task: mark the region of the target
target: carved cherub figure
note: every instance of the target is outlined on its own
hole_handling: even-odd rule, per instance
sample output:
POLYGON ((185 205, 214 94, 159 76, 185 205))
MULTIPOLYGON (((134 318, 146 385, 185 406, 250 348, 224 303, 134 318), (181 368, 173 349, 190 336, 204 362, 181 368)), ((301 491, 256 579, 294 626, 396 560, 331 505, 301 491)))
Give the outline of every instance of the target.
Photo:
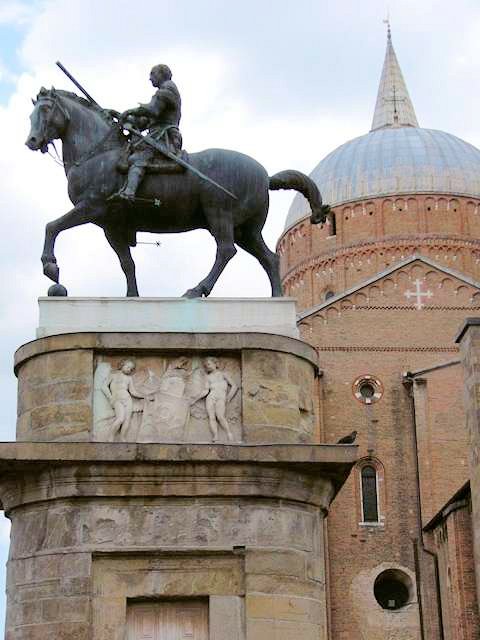
POLYGON ((143 398, 144 396, 135 389, 132 377, 136 367, 135 361, 131 359, 125 359, 120 362, 117 371, 110 374, 102 387, 102 390, 114 410, 115 417, 112 427, 113 434, 120 433, 122 441, 126 439, 130 425, 133 411, 133 398, 143 398))
POLYGON ((209 421, 209 425, 212 437, 214 443, 218 440, 218 425, 226 432, 229 441, 233 440, 233 436, 230 429, 226 415, 226 409, 228 404, 233 398, 238 391, 238 387, 228 373, 220 369, 218 359, 214 357, 206 357, 203 361, 203 366, 206 373, 206 384, 202 392, 192 399, 192 404, 201 398, 206 396, 206 408, 209 421))

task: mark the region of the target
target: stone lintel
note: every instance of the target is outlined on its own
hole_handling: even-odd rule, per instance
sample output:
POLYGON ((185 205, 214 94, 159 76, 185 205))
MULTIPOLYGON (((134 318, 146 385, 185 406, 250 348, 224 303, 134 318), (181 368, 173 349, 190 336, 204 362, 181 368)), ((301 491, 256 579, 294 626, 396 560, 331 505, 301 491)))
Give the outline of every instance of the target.
POLYGON ((51 336, 34 340, 23 345, 15 352, 14 365, 15 372, 18 376, 18 370, 23 363, 32 358, 41 354, 73 350, 127 351, 131 353, 147 353, 151 355, 161 352, 181 353, 194 351, 211 353, 216 352, 246 350, 250 349, 273 351, 295 355, 313 364, 318 371, 318 359, 316 349, 301 340, 287 336, 253 332, 249 333, 193 333, 173 332, 169 333, 151 332, 80 332, 51 336))
POLYGON ((461 343, 468 329, 475 326, 480 326, 480 317, 471 317, 465 319, 460 329, 455 338, 455 343, 461 343))

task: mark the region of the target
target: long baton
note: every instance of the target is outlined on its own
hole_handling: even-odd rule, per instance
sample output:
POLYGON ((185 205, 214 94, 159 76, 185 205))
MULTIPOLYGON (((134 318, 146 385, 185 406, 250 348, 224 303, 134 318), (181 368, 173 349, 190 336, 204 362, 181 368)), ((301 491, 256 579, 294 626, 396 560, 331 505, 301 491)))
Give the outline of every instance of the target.
POLYGON ((138 136, 148 144, 178 164, 189 170, 202 179, 217 187, 219 189, 235 200, 237 200, 237 198, 234 194, 218 183, 170 151, 150 136, 142 134, 142 132, 134 127, 129 123, 125 123, 124 128, 138 136))
POLYGON ((60 61, 57 61, 56 64, 61 70, 73 83, 93 105, 100 106, 86 90, 82 86, 70 73, 63 65, 60 61))

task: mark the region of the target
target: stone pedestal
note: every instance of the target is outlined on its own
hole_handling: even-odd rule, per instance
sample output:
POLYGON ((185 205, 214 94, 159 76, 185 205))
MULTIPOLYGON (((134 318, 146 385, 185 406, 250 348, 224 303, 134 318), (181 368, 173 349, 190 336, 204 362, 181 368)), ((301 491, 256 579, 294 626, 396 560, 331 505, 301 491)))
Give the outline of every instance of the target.
MULTIPOLYGON (((7 587, 8 605, 6 637, 10 640, 62 639, 137 640, 135 626, 126 631, 128 622, 156 605, 168 607, 167 618, 178 602, 201 618, 208 609, 208 637, 214 640, 327 639, 327 622, 323 522, 332 500, 345 481, 356 458, 356 446, 319 444, 317 435, 316 352, 296 338, 289 307, 272 301, 272 310, 286 309, 274 318, 284 335, 262 332, 262 313, 255 318, 257 332, 227 330, 228 318, 216 324, 215 331, 146 332, 118 322, 114 332, 94 331, 98 318, 90 317, 86 331, 57 334, 51 327, 65 326, 64 306, 58 305, 61 319, 50 315, 39 334, 44 336, 18 349, 14 364, 19 381, 17 442, 0 445, 0 497, 12 527, 7 587)), ((265 328, 273 325, 268 304, 262 300, 265 328)), ((193 622, 189 637, 198 640, 193 622)), ((75 322, 87 312, 79 308, 75 322)))

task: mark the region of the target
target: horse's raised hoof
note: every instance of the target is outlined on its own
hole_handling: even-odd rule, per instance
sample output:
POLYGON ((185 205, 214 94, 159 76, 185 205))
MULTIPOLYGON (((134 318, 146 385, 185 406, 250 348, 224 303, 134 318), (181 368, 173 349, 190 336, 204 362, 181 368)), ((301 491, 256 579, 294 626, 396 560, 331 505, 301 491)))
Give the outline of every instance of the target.
POLYGON ((58 283, 59 279, 59 268, 56 263, 52 262, 46 262, 43 266, 43 274, 56 283, 58 283))
POLYGON ((188 290, 184 293, 182 297, 193 299, 195 298, 199 298, 207 295, 203 288, 201 287, 195 287, 193 288, 188 290))

